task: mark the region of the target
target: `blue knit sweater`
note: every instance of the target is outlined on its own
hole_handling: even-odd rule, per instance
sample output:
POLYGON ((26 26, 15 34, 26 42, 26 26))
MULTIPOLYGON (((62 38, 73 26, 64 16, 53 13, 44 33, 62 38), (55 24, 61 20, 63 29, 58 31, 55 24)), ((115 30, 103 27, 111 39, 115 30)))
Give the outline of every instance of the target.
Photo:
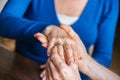
MULTIPOLYGON (((3 10, 1 14, 0 12, 0 36, 8 38, 15 39, 16 41, 16 51, 17 51, 25 56, 29 57, 30 58, 43 64, 46 62, 47 58, 46 49, 41 46, 41 43, 36 40, 33 36, 36 32, 41 32, 49 25, 55 25, 59 26, 60 24, 59 20, 57 18, 54 4, 54 0, 8 0, 8 1, 3 10)), ((115 32, 117 19, 118 15, 118 5, 119 1, 117 0, 88 0, 88 2, 82 14, 79 18, 75 23, 71 25, 73 29, 77 32, 83 42, 85 46, 87 51, 91 45, 94 45, 95 46, 93 54, 93 58, 98 62, 103 65, 107 67, 109 67, 111 63, 112 57, 112 52, 114 40, 114 36, 115 32)))

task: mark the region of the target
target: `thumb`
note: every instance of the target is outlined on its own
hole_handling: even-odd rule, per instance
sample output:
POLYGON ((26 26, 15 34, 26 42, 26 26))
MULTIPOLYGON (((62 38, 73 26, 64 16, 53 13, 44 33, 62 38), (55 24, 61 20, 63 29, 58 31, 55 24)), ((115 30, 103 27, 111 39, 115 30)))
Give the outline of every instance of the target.
POLYGON ((60 27, 62 29, 73 39, 75 40, 79 40, 79 36, 78 35, 69 25, 65 25, 61 24, 60 27))
POLYGON ((48 41, 47 37, 43 34, 38 32, 39 33, 34 34, 34 36, 37 40, 41 42, 43 47, 47 48, 48 42, 48 41))
POLYGON ((71 32, 70 31, 70 26, 62 24, 61 23, 60 28, 61 28, 67 33, 71 32))

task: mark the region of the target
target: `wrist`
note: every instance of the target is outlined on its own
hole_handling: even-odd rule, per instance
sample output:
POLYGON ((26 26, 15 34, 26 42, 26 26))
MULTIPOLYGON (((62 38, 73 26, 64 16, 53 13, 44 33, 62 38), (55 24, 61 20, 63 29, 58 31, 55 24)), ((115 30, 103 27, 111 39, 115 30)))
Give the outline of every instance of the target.
POLYGON ((88 55, 87 54, 83 61, 78 61, 78 66, 80 71, 85 74, 91 78, 94 77, 95 73, 94 75, 95 65, 94 67, 95 64, 93 59, 88 55), (82 64, 81 65, 81 63, 82 63, 82 64))
POLYGON ((90 73, 91 73, 90 68, 93 63, 91 61, 91 57, 88 55, 87 54, 86 60, 86 64, 84 70, 84 72, 83 73, 87 75, 90 73))
POLYGON ((100 78, 97 77, 98 75, 99 70, 100 72, 99 66, 96 61, 91 58, 93 57, 88 56, 88 61, 85 72, 83 73, 85 74, 91 79, 99 80, 98 79, 100 78))
POLYGON ((89 55, 87 58, 87 63, 86 68, 84 72, 84 74, 86 74, 88 76, 92 76, 93 72, 92 73, 93 69, 93 66, 94 64, 92 59, 89 55))
POLYGON ((85 74, 87 73, 89 69, 88 68, 89 63, 90 65, 89 57, 91 56, 87 55, 86 54, 85 58, 84 58, 80 60, 78 60, 78 65, 79 71, 80 71, 85 74))

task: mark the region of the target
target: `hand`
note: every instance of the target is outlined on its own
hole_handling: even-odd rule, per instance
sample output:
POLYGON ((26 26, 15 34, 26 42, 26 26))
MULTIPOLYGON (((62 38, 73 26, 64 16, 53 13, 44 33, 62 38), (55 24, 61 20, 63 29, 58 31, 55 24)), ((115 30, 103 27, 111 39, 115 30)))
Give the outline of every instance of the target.
POLYGON ((34 35, 36 39, 37 38, 42 44, 42 46, 47 48, 48 50, 48 54, 51 55, 50 52, 51 54, 51 48, 52 50, 53 46, 57 46, 60 52, 58 54, 62 57, 60 58, 65 59, 66 63, 71 64, 73 62, 74 62, 73 52, 72 51, 72 47, 74 43, 71 38, 67 35, 65 31, 60 28, 56 26, 50 26, 46 28, 44 32, 44 35, 40 33, 37 33, 34 35))
MULTIPOLYGON (((72 52, 71 45, 70 45, 72 42, 69 36, 61 29, 55 26, 50 26, 45 29, 45 33, 44 34, 46 35, 44 35, 40 33, 36 33, 34 36, 42 43, 42 46, 48 48, 48 53, 50 53, 51 48, 57 44, 58 50, 59 48, 59 53, 58 53, 64 61, 64 59, 65 59, 68 64, 74 61, 72 52), (65 52, 67 53, 66 56, 65 54, 64 56, 64 50, 65 49, 67 50, 65 52), (63 57, 65 56, 66 57, 65 58, 63 57), (64 48, 63 50, 63 46, 64 48), (63 45, 60 45, 61 44, 63 45), (70 54, 68 55, 67 55, 68 54, 70 54)), ((44 69, 40 75, 40 77, 45 78, 46 74, 45 70, 47 69, 44 69)))
POLYGON ((55 54, 59 52, 56 46, 52 49, 52 54, 48 60, 47 62, 46 69, 46 79, 49 80, 81 80, 80 77, 77 64, 73 63, 72 65, 67 65, 63 59, 61 59, 61 57, 57 54, 55 54))
MULTIPOLYGON (((83 74, 86 69, 86 68, 88 61, 88 57, 87 59, 88 55, 84 46, 82 42, 79 37, 70 26, 62 25, 59 27, 64 30, 67 34, 67 36, 68 34, 70 38, 74 41, 74 45, 72 47, 73 50, 71 50, 75 52, 70 52, 74 54, 71 56, 74 56, 75 63, 77 61, 79 66, 79 70, 83 72, 83 74)), ((43 40, 47 38, 42 34, 39 33, 39 35, 42 35, 37 38, 43 43, 41 44, 45 44, 47 42, 43 42, 46 40, 43 40)))
POLYGON ((74 49, 74 55, 77 57, 76 60, 78 63, 78 67, 81 72, 85 73, 87 69, 87 65, 89 61, 88 62, 89 56, 86 51, 85 47, 81 40, 77 34, 70 26, 62 25, 59 27, 64 30, 76 43, 76 46, 75 44, 73 51, 74 49))
POLYGON ((42 65, 40 65, 40 69, 42 70, 40 74, 40 78, 42 78, 42 80, 46 80, 46 64, 42 65))

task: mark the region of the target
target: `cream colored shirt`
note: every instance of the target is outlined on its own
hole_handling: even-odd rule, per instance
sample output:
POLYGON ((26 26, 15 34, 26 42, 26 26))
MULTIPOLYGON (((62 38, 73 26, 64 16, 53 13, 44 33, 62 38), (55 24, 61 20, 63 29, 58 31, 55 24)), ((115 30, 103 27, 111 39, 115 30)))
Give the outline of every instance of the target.
POLYGON ((79 18, 80 17, 74 17, 65 15, 59 14, 57 14, 57 17, 59 21, 61 24, 70 25, 74 24, 79 18))

